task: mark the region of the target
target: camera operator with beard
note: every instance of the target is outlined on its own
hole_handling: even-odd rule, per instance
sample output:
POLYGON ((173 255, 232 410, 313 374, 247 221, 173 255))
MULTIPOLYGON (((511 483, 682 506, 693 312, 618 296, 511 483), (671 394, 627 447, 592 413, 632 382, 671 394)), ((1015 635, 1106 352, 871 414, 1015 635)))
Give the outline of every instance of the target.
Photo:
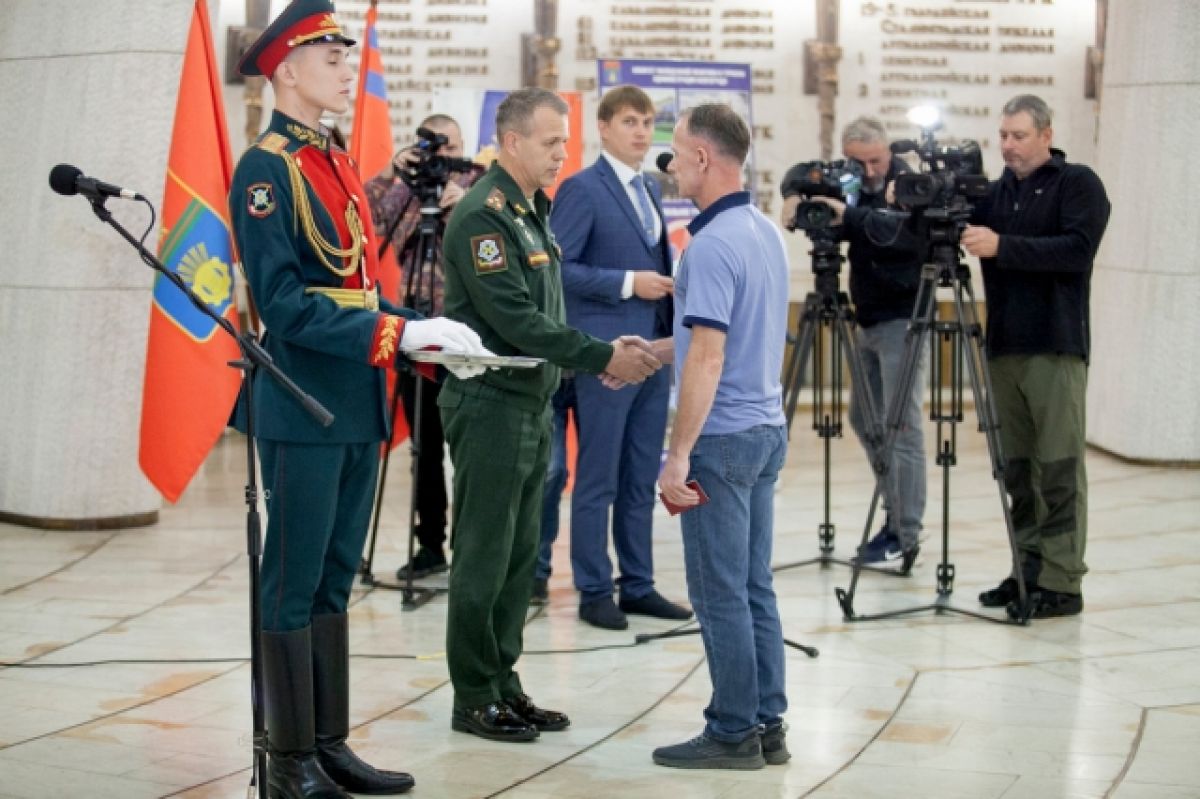
MULTIPOLYGON (((881 213, 888 206, 887 189, 897 175, 911 171, 904 161, 890 152, 886 128, 875 118, 861 117, 848 124, 842 134, 843 155, 863 165, 864 181, 856 206, 831 198, 818 196, 803 198, 828 204, 834 212, 832 224, 841 228, 841 237, 849 243, 850 293, 860 331, 859 344, 868 386, 881 430, 901 376, 907 326, 916 302, 921 270, 921 245, 909 224, 902 218, 881 213)), ((904 398, 905 410, 889 465, 883 496, 887 515, 885 524, 858 555, 863 564, 903 563, 910 567, 918 551, 926 498, 926 476, 922 412, 927 353, 922 349, 911 393, 904 398)), ((799 167, 793 167, 782 181, 784 226, 791 228, 801 196, 796 190, 799 167)), ((862 402, 852 394, 849 422, 866 448, 866 422, 862 402)))
MULTIPOLYGON (((470 169, 459 171, 457 160, 464 158, 461 128, 453 118, 443 114, 433 114, 418 126, 446 140, 430 152, 428 140, 397 152, 390 167, 364 185, 379 241, 391 232, 390 244, 401 268, 400 287, 401 303, 431 317, 443 313, 444 281, 442 235, 452 210, 486 169, 474 163, 470 169), (452 159, 451 167, 436 202, 444 214, 437 230, 433 262, 412 275, 412 266, 421 262, 417 247, 422 198, 414 195, 414 189, 407 178, 420 171, 422 161, 431 157, 452 159)), ((423 412, 421 416, 421 452, 417 466, 417 522, 415 533, 420 545, 411 563, 400 567, 396 575, 403 581, 411 568, 415 579, 447 570, 445 550, 448 501, 443 467, 444 435, 436 403, 442 385, 428 381, 423 386, 423 412)), ((407 424, 413 428, 417 376, 401 370, 397 375, 407 424)))
MULTIPOLYGON (((1051 110, 1041 98, 1020 94, 1003 106, 999 141, 1006 168, 976 209, 960 240, 964 250, 980 258, 988 309, 986 342, 1002 450, 1006 459, 1005 480, 1025 582, 1033 596, 1032 619, 1074 615, 1083 610, 1081 583, 1085 572, 1087 489, 1085 466, 1085 399, 1090 340, 1089 300, 1091 271, 1111 210, 1101 179, 1087 166, 1067 162, 1063 152, 1052 148, 1051 110)), ((979 596, 984 606, 1003 607, 1018 598, 1015 574, 979 596)))

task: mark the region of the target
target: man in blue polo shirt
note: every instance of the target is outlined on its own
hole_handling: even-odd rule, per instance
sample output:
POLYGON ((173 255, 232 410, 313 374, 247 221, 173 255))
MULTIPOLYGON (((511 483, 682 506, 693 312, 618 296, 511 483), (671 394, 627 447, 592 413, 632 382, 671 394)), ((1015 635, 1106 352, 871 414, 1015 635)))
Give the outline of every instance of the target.
POLYGON ((787 324, 788 270, 784 243, 778 229, 751 204, 751 195, 743 190, 742 169, 751 143, 745 122, 726 105, 706 104, 683 113, 674 131, 671 168, 681 195, 693 200, 701 212, 688 227, 693 236, 675 278, 674 356, 679 399, 667 460, 659 480, 662 493, 671 503, 688 507, 681 516, 689 597, 699 621, 713 686, 704 732, 690 741, 654 750, 653 762, 670 767, 752 769, 788 761, 782 716, 786 708, 783 637, 771 576, 774 485, 787 453, 780 375, 787 324), (702 504, 700 493, 687 484, 694 479, 711 500, 702 504))

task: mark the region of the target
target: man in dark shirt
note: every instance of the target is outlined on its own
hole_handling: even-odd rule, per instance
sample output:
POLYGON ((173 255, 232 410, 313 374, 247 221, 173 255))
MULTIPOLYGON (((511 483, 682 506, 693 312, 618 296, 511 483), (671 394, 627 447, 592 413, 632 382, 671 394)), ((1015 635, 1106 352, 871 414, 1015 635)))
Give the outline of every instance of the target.
MULTIPOLYGON (((438 190, 437 204, 441 212, 431 260, 426 263, 422 253, 414 252, 419 244, 418 227, 421 220, 421 199, 402 175, 408 174, 419 162, 418 146, 399 150, 388 169, 365 184, 377 237, 390 236, 390 244, 401 268, 400 297, 402 304, 428 315, 442 314, 444 287, 442 239, 444 223, 466 192, 485 171, 480 164, 467 171, 452 171, 438 190)), ((445 486, 444 461, 444 435, 437 407, 441 384, 426 381, 422 391, 423 406, 420 423, 420 454, 417 460, 417 521, 415 532, 419 547, 411 563, 400 567, 396 575, 403 581, 411 568, 416 579, 448 569, 445 551, 448 500, 445 486)), ((454 119, 444 114, 434 114, 423 120, 418 126, 447 139, 430 155, 453 159, 463 158, 463 141, 460 127, 454 119)), ((407 424, 411 430, 415 424, 416 375, 402 371, 397 374, 407 424)))
MULTIPOLYGON (((886 188, 899 174, 910 171, 904 161, 891 154, 885 127, 875 118, 861 117, 849 123, 842 133, 843 155, 862 164, 865 179, 857 203, 852 206, 830 198, 812 197, 829 205, 834 211, 833 223, 841 227, 841 237, 849 242, 850 292, 860 330, 859 342, 868 391, 877 414, 884 418, 901 378, 907 328, 916 300, 921 268, 919 243, 903 220, 879 212, 887 207, 886 188)), ((896 437, 882 494, 888 519, 859 556, 865 564, 903 563, 909 568, 917 555, 926 499, 926 477, 922 409, 926 381, 918 374, 904 400, 901 432, 896 437)), ((861 396, 851 394, 850 424, 866 448, 867 425, 861 396)), ((783 223, 789 226, 800 198, 789 179, 791 171, 781 185, 785 197, 783 223)), ((923 370, 929 359, 922 348, 918 367, 923 370)))
MULTIPOLYGON (((1051 111, 1038 96, 1019 95, 1003 107, 999 138, 1006 168, 974 213, 960 240, 966 251, 981 258, 987 304, 987 352, 1000 428, 1000 441, 1006 464, 1005 478, 1024 576, 1033 594, 1033 619, 1081 613, 1086 538, 1085 397, 1089 349, 1089 298, 1092 267, 1111 209, 1101 180, 1086 166, 1068 163, 1063 152, 1052 148, 1051 111)), ((1015 574, 979 597, 984 606, 1005 606, 1018 598, 1015 574)))

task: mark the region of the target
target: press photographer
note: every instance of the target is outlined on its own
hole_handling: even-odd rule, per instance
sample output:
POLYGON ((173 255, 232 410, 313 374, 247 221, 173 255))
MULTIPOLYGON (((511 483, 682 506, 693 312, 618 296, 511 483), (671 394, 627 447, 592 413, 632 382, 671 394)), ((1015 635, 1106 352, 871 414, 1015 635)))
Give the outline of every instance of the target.
MULTIPOLYGON (((790 169, 782 182, 784 226, 790 229, 802 228, 814 243, 814 272, 829 268, 831 255, 821 253, 825 241, 849 241, 850 291, 860 329, 859 343, 866 380, 872 395, 871 405, 879 415, 884 415, 895 390, 903 357, 906 328, 916 300, 921 267, 921 245, 912 223, 901 216, 887 214, 886 188, 898 177, 911 172, 905 162, 891 153, 884 125, 874 118, 861 117, 848 124, 842 135, 843 157, 861 166, 862 185, 855 198, 843 190, 841 200, 828 179, 827 190, 818 191, 811 176, 813 163, 799 164, 790 169)), ((917 552, 926 496, 924 447, 921 410, 925 380, 917 379, 907 402, 902 431, 897 437, 883 493, 888 518, 860 555, 863 564, 911 562, 917 552)), ((851 395, 850 422, 870 458, 862 401, 851 395)), ((837 176, 843 188, 851 182, 837 176)), ((836 270, 840 255, 831 263, 836 270)))
MULTIPOLYGON (((442 237, 448 217, 469 188, 485 171, 483 167, 463 158, 462 132, 455 120, 445 114, 435 114, 420 122, 416 144, 396 152, 391 166, 365 185, 378 240, 392 248, 401 269, 400 302, 427 315, 440 315, 443 310, 444 282, 442 237)), ((410 563, 399 568, 398 578, 405 579, 411 567, 414 579, 446 570, 445 541, 448 502, 443 469, 444 435, 436 405, 441 386, 427 381, 422 390, 421 450, 417 465, 417 523, 415 533, 420 546, 410 563)), ((410 430, 413 426, 417 377, 402 371, 397 374, 405 414, 410 430)))

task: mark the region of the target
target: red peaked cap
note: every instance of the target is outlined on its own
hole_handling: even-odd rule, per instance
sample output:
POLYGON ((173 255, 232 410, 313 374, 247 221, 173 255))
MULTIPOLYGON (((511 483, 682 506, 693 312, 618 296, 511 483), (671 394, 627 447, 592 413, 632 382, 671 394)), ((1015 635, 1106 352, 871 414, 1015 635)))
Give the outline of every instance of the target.
POLYGON ((352 47, 356 42, 346 36, 334 16, 334 4, 328 0, 293 0, 242 56, 237 68, 241 75, 271 77, 278 66, 295 47, 307 44, 341 43, 352 47))

